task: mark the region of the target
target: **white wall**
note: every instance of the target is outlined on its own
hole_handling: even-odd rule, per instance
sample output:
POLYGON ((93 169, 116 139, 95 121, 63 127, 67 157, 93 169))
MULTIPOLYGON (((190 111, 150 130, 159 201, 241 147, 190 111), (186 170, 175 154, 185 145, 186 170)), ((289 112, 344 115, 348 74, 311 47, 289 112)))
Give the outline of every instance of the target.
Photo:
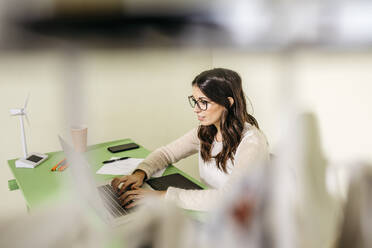
MULTIPOLYGON (((151 150, 173 140, 198 124, 186 98, 191 93, 191 81, 200 71, 214 67, 227 67, 238 71, 242 77, 246 94, 252 101, 256 116, 273 149, 279 142, 278 124, 281 117, 282 92, 286 92, 282 68, 285 55, 274 53, 253 53, 229 50, 197 50, 161 49, 129 50, 92 50, 80 52, 77 61, 80 81, 85 95, 82 99, 84 114, 80 117, 89 127, 88 140, 89 144, 129 137, 151 150)), ((339 161, 360 158, 372 159, 371 149, 372 145, 371 118, 372 99, 369 95, 372 90, 372 53, 349 53, 310 51, 301 51, 293 55, 290 66, 291 78, 295 84, 293 91, 300 106, 315 111, 319 118, 324 147, 327 156, 333 161, 339 161)), ((26 126, 29 151, 46 152, 60 150, 56 134, 66 131, 66 122, 64 107, 66 96, 64 81, 68 80, 66 63, 71 62, 59 50, 37 52, 4 52, 0 54, 0 120, 1 124, 0 155, 0 196, 0 217, 25 210, 23 199, 19 191, 7 192, 7 180, 12 178, 6 160, 22 156, 19 121, 7 113, 10 108, 21 107, 28 92, 31 92, 29 107, 31 126, 26 126)), ((195 156, 177 165, 194 176, 198 176, 195 156)))
POLYGON ((298 85, 298 98, 304 108, 311 109, 316 112, 319 119, 326 153, 331 161, 336 161, 362 159, 372 161, 372 100, 371 96, 372 88, 372 52, 346 53, 325 52, 321 53, 300 52, 296 58, 297 64, 295 68, 295 81, 298 85))

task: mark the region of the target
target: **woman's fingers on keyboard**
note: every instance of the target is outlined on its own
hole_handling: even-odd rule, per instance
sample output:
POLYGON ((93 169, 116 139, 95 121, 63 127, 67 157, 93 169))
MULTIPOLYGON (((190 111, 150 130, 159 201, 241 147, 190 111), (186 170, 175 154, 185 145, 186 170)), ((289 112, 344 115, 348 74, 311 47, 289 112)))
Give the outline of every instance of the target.
POLYGON ((138 201, 132 200, 126 204, 125 207, 127 209, 129 209, 135 206, 140 202, 138 201))
POLYGON ((119 199, 120 201, 124 201, 127 197, 131 195, 135 195, 139 194, 139 190, 129 190, 127 191, 120 196, 119 199))
POLYGON ((112 185, 113 189, 117 189, 118 186, 120 182, 119 178, 114 178, 111 182, 111 187, 112 185))
POLYGON ((137 182, 132 184, 131 187, 132 190, 137 189, 141 187, 142 183, 141 183, 137 181, 137 182))
POLYGON ((118 191, 121 196, 124 192, 125 192, 130 189, 130 186, 134 183, 130 180, 128 180, 122 184, 118 191))
POLYGON ((114 190, 118 190, 120 185, 120 184, 124 183, 127 179, 127 178, 125 175, 124 177, 118 178, 117 177, 112 180, 111 182, 111 186, 112 186, 114 190))
POLYGON ((139 202, 137 201, 143 198, 143 195, 139 194, 133 194, 131 195, 130 195, 123 200, 122 205, 126 207, 126 208, 130 208, 131 205, 134 205, 137 204, 133 202, 139 202))

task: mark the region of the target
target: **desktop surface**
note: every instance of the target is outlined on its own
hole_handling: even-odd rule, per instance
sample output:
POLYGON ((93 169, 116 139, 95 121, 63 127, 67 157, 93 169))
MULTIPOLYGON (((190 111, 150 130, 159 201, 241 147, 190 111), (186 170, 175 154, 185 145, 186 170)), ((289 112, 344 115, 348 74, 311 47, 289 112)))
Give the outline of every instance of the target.
MULTIPOLYGON (((64 190, 65 181, 67 178, 69 169, 62 171, 51 171, 51 168, 66 157, 62 151, 47 153, 50 157, 37 167, 32 169, 24 168, 16 168, 15 163, 16 159, 8 160, 9 167, 16 180, 20 190, 21 190, 26 202, 27 207, 30 209, 34 208, 62 194, 64 190)), ((141 146, 137 149, 116 153, 112 153, 107 150, 108 147, 121 144, 130 143, 134 141, 130 139, 123 139, 119 140, 89 146, 85 154, 92 169, 96 181, 101 182, 108 181, 117 176, 113 175, 99 175, 95 173, 102 165, 102 162, 111 158, 112 157, 120 157, 127 156, 135 158, 145 158, 150 152, 150 151, 141 146)), ((193 178, 172 165, 168 166, 163 175, 178 173, 186 177, 203 188, 205 188, 205 186, 193 178)))

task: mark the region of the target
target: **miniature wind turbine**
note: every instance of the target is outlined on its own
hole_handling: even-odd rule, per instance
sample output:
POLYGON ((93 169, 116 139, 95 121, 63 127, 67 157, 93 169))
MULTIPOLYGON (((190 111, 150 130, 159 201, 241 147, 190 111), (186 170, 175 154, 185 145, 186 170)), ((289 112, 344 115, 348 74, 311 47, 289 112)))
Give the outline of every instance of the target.
POLYGON ((21 129, 21 139, 23 151, 23 155, 25 159, 26 158, 28 154, 27 153, 27 148, 25 132, 24 126, 24 122, 23 117, 25 116, 26 119, 28 123, 30 123, 29 122, 26 110, 29 98, 29 95, 28 95, 25 101, 25 103, 23 108, 15 109, 10 109, 10 114, 13 116, 19 116, 20 123, 21 129))
POLYGON ((30 154, 30 156, 28 156, 26 140, 23 117, 25 117, 28 123, 29 123, 29 121, 26 110, 29 98, 29 94, 25 101, 25 103, 23 108, 15 109, 10 109, 10 112, 11 116, 19 116, 20 123, 21 129, 21 139, 23 151, 23 158, 18 159, 15 163, 17 168, 34 168, 45 160, 46 160, 48 156, 44 154, 34 153, 30 154))

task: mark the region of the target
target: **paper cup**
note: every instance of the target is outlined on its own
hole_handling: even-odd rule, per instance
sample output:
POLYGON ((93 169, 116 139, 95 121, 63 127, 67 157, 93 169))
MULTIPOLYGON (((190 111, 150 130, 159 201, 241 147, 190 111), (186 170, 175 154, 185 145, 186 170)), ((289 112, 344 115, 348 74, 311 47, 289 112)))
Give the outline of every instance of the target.
POLYGON ((71 132, 72 140, 74 147, 75 151, 80 152, 86 152, 87 148, 87 126, 83 125, 79 125, 81 126, 71 126, 71 132))

